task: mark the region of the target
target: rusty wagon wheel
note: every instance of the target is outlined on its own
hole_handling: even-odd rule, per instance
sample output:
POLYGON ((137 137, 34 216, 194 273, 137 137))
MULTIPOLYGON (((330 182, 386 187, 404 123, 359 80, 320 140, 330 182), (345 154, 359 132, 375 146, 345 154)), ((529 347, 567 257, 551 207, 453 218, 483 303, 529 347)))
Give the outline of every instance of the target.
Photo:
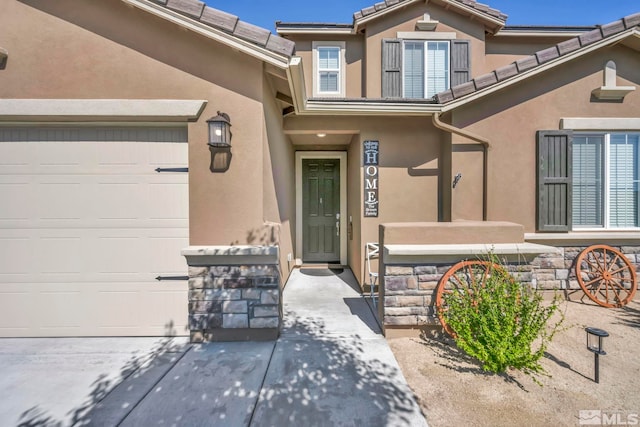
POLYGON ((637 285, 635 268, 621 252, 607 245, 592 245, 579 254, 575 264, 575 271, 580 286, 588 297, 597 304, 610 308, 622 307, 632 300, 635 294, 637 285))
POLYGON ((475 261, 462 261, 454 265, 443 275, 438 284, 436 291, 436 311, 440 322, 445 332, 455 338, 456 334, 446 322, 444 317, 447 307, 444 295, 451 293, 455 291, 468 292, 475 288, 484 286, 491 271, 494 270, 503 269, 500 265, 487 261, 473 260, 475 261))

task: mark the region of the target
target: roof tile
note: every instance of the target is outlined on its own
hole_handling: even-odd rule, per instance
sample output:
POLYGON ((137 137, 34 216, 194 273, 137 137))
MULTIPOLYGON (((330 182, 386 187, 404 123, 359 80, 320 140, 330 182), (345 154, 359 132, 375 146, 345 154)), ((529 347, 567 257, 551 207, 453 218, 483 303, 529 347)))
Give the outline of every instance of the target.
POLYGON ((564 55, 572 52, 580 48, 581 46, 579 39, 577 37, 570 39, 560 43, 557 46, 560 55, 564 55))
POLYGON ((271 32, 268 30, 243 21, 238 21, 235 29, 233 34, 238 37, 261 46, 265 47, 270 36, 271 32))
POLYGON ((290 57, 295 53, 295 43, 292 41, 272 34, 269 39, 266 45, 266 48, 277 53, 280 53, 290 57))
POLYGON ((616 34, 625 30, 625 26, 623 21, 621 18, 620 20, 609 23, 601 26, 601 30, 604 37, 607 37, 611 35, 616 34))
POLYGON ((375 6, 370 6, 361 10, 363 16, 367 16, 372 14, 376 12, 376 10, 375 6))
POLYGON ((168 0, 166 5, 169 9, 186 14, 187 15, 199 19, 202 14, 205 5, 203 2, 196 0, 168 0))
POLYGON ((596 29, 582 34, 578 37, 582 46, 585 46, 593 43, 602 39, 603 37, 600 28, 596 29))
POLYGON ((476 90, 479 90, 492 85, 498 82, 498 79, 495 72, 491 72, 478 77, 474 79, 476 90))
POLYGON ((516 64, 512 63, 505 66, 499 68, 495 70, 496 76, 499 82, 500 81, 501 81, 514 76, 518 74, 518 70, 516 64))
POLYGON ((555 46, 536 52, 535 55, 537 58, 539 64, 542 64, 554 59, 558 58, 560 55, 557 46, 555 46))
MULTIPOLYGON (((577 37, 567 40, 549 48, 537 52, 533 55, 522 58, 512 63, 497 69, 493 72, 477 77, 471 81, 455 86, 434 96, 438 102, 444 104, 479 90, 486 88, 524 72, 532 69, 552 60, 579 50, 584 47, 619 33, 623 31, 640 25, 640 12, 601 26, 594 30, 582 34, 577 37)), ((473 0, 455 0, 467 3, 473 0)))
POLYGON ((454 97, 457 98, 467 95, 474 92, 476 89, 473 81, 469 81, 469 82, 464 83, 451 88, 454 97))
POLYGON ((435 98, 438 103, 443 104, 454 100, 455 99, 452 91, 448 90, 437 94, 435 98))
MULTIPOLYGON (((506 22, 507 15, 496 9, 494 9, 487 5, 473 0, 450 0, 453 2, 463 4, 477 11, 477 12, 485 14, 506 22)), ((386 0, 383 2, 375 3, 374 5, 362 9, 354 13, 353 16, 354 21, 358 20, 375 13, 408 0, 386 0)))
POLYGON ((207 6, 199 0, 167 0, 152 0, 161 5, 195 19, 211 27, 228 33, 234 36, 276 53, 290 57, 295 53, 295 43, 291 41, 273 34, 268 30, 248 23, 240 20, 237 16, 207 6))
POLYGON ((210 7, 206 7, 200 19, 204 23, 227 32, 232 33, 235 29, 236 25, 238 21, 238 17, 216 9, 210 7))
POLYGON ((523 72, 530 69, 534 68, 538 65, 538 61, 535 55, 532 55, 527 57, 519 59, 515 63, 518 69, 518 72, 522 73, 523 72))
POLYGON ((639 13, 633 14, 625 17, 623 20, 627 29, 640 25, 640 11, 639 13))

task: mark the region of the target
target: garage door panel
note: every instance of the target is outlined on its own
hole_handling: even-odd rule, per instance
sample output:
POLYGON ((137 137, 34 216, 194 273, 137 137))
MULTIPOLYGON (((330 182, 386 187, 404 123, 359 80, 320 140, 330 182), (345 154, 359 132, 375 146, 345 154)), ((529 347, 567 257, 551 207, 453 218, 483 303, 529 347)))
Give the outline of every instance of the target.
POLYGON ((39 265, 41 274, 48 275, 58 275, 62 274, 67 275, 79 275, 82 271, 83 258, 86 251, 83 250, 82 239, 79 237, 50 237, 48 238, 42 238, 37 241, 32 241, 35 257, 31 265, 39 265), (51 256, 56 253, 63 253, 65 256, 51 256))
POLYGON ((26 221, 29 217, 28 213, 30 204, 32 204, 29 192, 29 182, 23 178, 17 177, 10 177, 0 176, 0 199, 7 202, 0 204, 0 227, 5 227, 13 225, 15 220, 26 221))
POLYGON ((21 236, 0 236, 0 281, 5 276, 23 275, 27 274, 32 270, 30 259, 32 256, 32 245, 28 236, 23 235, 21 236))
POLYGON ((156 167, 186 168, 188 160, 185 128, 19 128, 0 128, 0 197, 7 202, 0 205, 0 336, 84 336, 163 335, 171 329, 180 334, 187 334, 187 281, 155 281, 156 276, 186 276, 187 265, 180 252, 188 243, 188 173, 156 173, 156 167))

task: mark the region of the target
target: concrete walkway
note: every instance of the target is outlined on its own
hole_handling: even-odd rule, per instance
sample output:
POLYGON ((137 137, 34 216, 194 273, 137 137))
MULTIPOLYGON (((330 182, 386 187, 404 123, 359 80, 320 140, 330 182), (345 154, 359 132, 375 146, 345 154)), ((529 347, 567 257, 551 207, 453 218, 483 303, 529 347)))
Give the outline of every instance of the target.
POLYGON ((351 271, 310 270, 304 269, 292 273, 284 293, 285 326, 279 340, 275 342, 189 344, 183 339, 124 338, 74 339, 0 339, 0 418, 2 425, 41 426, 93 425, 98 426, 130 426, 153 425, 204 426, 427 426, 365 299, 360 296, 351 271))

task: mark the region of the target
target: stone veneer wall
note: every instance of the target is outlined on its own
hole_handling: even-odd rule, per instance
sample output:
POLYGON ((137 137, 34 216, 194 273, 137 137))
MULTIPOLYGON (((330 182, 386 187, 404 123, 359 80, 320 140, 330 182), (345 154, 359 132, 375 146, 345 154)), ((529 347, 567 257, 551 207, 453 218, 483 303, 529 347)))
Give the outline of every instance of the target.
POLYGON ((189 319, 191 342, 220 341, 276 340, 278 336, 282 317, 282 308, 277 247, 196 247, 183 250, 189 264, 189 319))
MULTIPOLYGON (((393 265, 385 264, 384 283, 383 319, 385 327, 416 327, 439 325, 435 310, 435 290, 442 275, 457 262, 446 263, 426 262, 412 265, 393 265)), ((523 284, 529 284, 538 289, 547 290, 581 290, 575 275, 575 261, 580 253, 588 246, 557 247, 558 253, 543 254, 531 259, 505 263, 513 276, 523 284)), ((640 272, 640 246, 612 246, 622 252, 636 268, 636 272, 640 272)))

